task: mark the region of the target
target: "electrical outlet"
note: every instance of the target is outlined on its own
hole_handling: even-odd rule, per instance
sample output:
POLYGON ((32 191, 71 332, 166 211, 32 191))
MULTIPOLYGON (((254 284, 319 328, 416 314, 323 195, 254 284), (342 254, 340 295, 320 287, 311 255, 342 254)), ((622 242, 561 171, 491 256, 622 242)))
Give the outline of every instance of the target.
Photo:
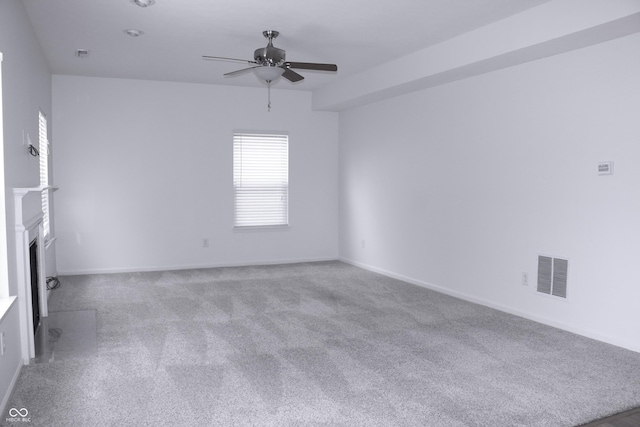
POLYGON ((207 238, 203 238, 203 240, 202 247, 204 248, 208 248, 209 246, 209 239, 207 238))
POLYGON ((3 356, 5 352, 6 347, 5 346, 5 334, 4 332, 0 332, 0 356, 3 356))
POLYGON ((528 286, 528 274, 527 272, 523 272, 522 275, 522 285, 524 286, 528 286))
POLYGON ((366 246, 366 242, 363 238, 361 242, 361 247, 364 249, 366 246))

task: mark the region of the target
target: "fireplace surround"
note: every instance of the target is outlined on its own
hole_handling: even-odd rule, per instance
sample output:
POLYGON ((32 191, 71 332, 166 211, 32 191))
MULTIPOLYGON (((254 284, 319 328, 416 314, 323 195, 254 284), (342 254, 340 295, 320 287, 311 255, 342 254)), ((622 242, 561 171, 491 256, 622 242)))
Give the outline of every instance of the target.
POLYGON ((15 218, 18 301, 20 323, 21 351, 23 361, 26 365, 35 355, 35 348, 34 331, 37 326, 35 314, 37 313, 39 317, 47 317, 48 313, 47 302, 45 252, 46 248, 56 240, 52 238, 45 242, 43 224, 43 214, 41 206, 41 195, 43 191, 52 191, 58 188, 48 186, 49 187, 14 188, 14 208, 15 218), (32 277, 35 273, 37 280, 32 289, 32 277), (37 266, 32 266, 32 257, 37 258, 37 266), (32 255, 31 250, 34 243, 36 253, 32 255))

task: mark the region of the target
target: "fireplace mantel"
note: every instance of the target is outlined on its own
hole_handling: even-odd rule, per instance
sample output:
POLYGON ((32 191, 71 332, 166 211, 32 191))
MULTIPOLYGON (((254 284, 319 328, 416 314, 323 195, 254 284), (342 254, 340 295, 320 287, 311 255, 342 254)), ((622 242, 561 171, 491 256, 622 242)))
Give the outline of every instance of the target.
POLYGON ((55 191, 59 189, 59 187, 50 185, 46 186, 27 187, 23 188, 15 188, 13 189, 15 198, 21 198, 25 196, 27 194, 31 192, 40 192, 40 193, 44 190, 46 190, 55 191))

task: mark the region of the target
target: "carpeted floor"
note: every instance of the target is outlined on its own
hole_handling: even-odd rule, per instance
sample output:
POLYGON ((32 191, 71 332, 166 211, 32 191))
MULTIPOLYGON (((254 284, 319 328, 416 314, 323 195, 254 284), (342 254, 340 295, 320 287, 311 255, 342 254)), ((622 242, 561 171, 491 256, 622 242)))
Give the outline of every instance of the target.
POLYGON ((618 348, 336 262, 273 266, 226 268, 148 273, 61 277, 62 287, 54 292, 49 303, 52 311, 96 310, 97 351, 76 357, 24 367, 8 408, 27 408, 33 426, 196 426, 300 426, 573 426, 640 405, 640 354, 618 348))

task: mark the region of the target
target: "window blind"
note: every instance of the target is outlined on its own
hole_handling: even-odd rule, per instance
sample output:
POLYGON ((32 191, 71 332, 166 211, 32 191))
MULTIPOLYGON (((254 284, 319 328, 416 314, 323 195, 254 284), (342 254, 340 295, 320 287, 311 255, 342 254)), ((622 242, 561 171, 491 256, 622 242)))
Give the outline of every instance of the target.
MULTIPOLYGON (((45 115, 41 112, 39 112, 39 158, 40 180, 40 186, 45 187, 49 185, 48 178, 49 173, 48 168, 48 157, 49 153, 47 127, 47 120, 45 115)), ((43 215, 44 238, 48 237, 50 233, 49 208, 49 190, 43 190, 41 200, 43 215)))
POLYGON ((235 227, 272 226, 283 226, 288 225, 288 135, 235 133, 233 141, 234 151, 234 184, 235 206, 235 227))

